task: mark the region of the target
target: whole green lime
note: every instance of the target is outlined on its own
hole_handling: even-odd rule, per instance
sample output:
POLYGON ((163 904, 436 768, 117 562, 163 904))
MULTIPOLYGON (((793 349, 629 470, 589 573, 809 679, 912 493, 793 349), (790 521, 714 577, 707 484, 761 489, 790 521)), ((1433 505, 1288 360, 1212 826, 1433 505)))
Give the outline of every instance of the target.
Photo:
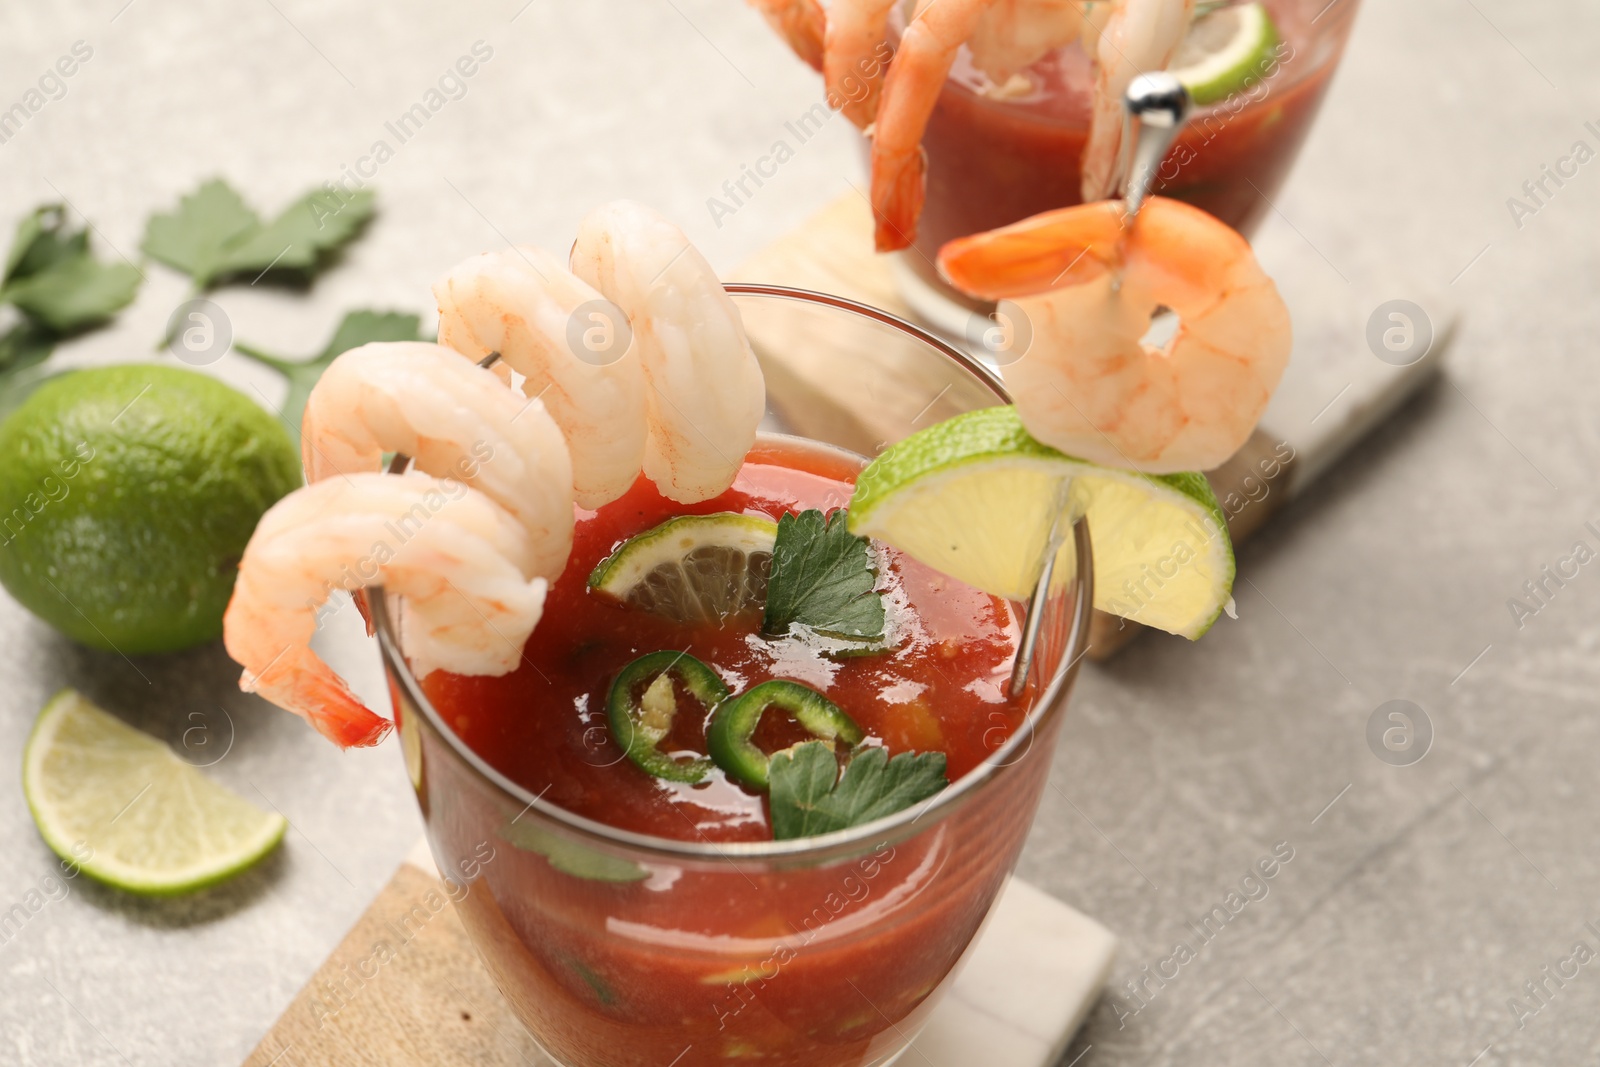
POLYGON ((132 654, 174 651, 219 637, 240 557, 262 513, 301 482, 296 448, 280 422, 246 396, 199 372, 138 364, 73 372, 43 385, 0 426, 0 583, 23 605, 70 637, 93 647, 132 654))

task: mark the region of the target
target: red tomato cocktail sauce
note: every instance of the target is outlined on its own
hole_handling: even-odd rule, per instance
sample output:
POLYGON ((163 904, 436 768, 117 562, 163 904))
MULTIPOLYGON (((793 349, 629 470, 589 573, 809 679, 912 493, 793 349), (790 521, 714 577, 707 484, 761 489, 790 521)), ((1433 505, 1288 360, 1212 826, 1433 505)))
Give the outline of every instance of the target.
MULTIPOLYGON (((477 679, 436 673, 423 682, 431 701, 467 744, 508 777, 563 808, 618 828, 686 840, 751 841, 772 839, 762 796, 731 781, 719 767, 697 785, 657 780, 627 759, 609 731, 604 702, 620 669, 641 655, 665 649, 689 652, 718 672, 736 694, 773 677, 799 681, 825 694, 891 752, 945 752, 949 779, 956 780, 1001 746, 1023 718, 1022 705, 1004 697, 1018 630, 1008 603, 953 581, 890 549, 885 551, 891 597, 903 597, 898 646, 890 653, 827 658, 796 639, 772 640, 759 634, 760 613, 718 624, 689 625, 655 617, 588 589, 586 581, 593 568, 623 541, 679 515, 736 512, 771 517, 814 508, 828 513, 847 504, 862 462, 849 454, 793 441, 764 439, 750 455, 734 486, 717 498, 689 507, 666 499, 644 478, 626 496, 579 519, 570 563, 552 588, 520 669, 506 677, 477 679)), ((663 751, 704 755, 705 717, 685 698, 663 751)), ((807 738, 778 708, 768 710, 755 741, 769 753, 807 738)))
MULTIPOLYGON (((860 460, 786 439, 762 438, 730 492, 690 509, 665 501, 647 484, 580 521, 571 563, 553 588, 521 670, 498 680, 430 676, 424 688, 442 716, 480 756, 531 794, 608 825, 653 834, 660 845, 629 845, 585 835, 489 782, 440 735, 402 706, 401 735, 437 859, 467 879, 452 898, 491 975, 527 1028, 559 1062, 575 1067, 707 1067, 732 1063, 782 1067, 876 1067, 889 1061, 921 1026, 984 921, 1020 852, 1046 779, 1060 715, 1047 716, 1036 736, 1023 723, 1033 691, 1017 704, 1002 695, 1017 632, 1011 608, 888 553, 889 587, 909 605, 908 637, 894 653, 829 663, 793 650, 776 654, 749 619, 720 628, 675 626, 601 599, 584 588, 589 571, 623 539, 685 512, 748 511, 773 516, 799 508, 835 509, 847 503, 860 460), (987 779, 890 834, 863 834, 846 845, 773 854, 763 799, 717 774, 701 787, 662 784, 634 765, 609 736, 599 707, 616 672, 635 657, 665 648, 689 649, 739 690, 767 678, 789 677, 826 690, 876 741, 895 751, 941 751, 955 782, 1012 736, 1020 741, 987 779)), ((697 721, 661 747, 704 752, 697 721)), ((795 739, 780 729, 754 737, 768 752, 795 739)))

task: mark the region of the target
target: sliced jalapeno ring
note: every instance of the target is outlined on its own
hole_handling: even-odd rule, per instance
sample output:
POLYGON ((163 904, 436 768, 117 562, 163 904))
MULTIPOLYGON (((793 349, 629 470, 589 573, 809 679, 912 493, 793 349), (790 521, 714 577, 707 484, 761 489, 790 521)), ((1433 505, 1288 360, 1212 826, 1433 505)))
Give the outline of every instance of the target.
POLYGON ((707 737, 707 747, 712 759, 731 777, 750 787, 764 791, 768 789, 770 756, 751 741, 767 707, 775 706, 787 712, 815 738, 829 742, 840 739, 853 746, 865 739, 864 730, 837 705, 820 693, 800 683, 784 680, 772 680, 758 685, 737 697, 721 704, 714 713, 707 737))
POLYGON ((731 692, 711 667, 685 652, 666 650, 642 656, 625 666, 614 681, 607 697, 607 713, 612 733, 629 758, 637 767, 658 778, 692 784, 701 781, 711 769, 712 761, 704 757, 681 762, 658 748, 671 730, 678 710, 676 695, 670 683, 674 676, 708 711, 726 700, 731 692))

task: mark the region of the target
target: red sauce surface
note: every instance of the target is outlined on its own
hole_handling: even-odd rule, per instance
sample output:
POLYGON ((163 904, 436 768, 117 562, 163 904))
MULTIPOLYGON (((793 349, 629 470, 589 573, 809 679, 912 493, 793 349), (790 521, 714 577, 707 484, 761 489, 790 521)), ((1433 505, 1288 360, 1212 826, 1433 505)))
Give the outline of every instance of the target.
MULTIPOLYGON (((695 785, 660 781, 635 766, 611 737, 604 708, 609 687, 620 670, 638 656, 664 649, 685 650, 713 668, 736 694, 773 677, 792 679, 825 693, 890 753, 943 751, 952 782, 1001 746, 1025 716, 1026 704, 1007 700, 1004 693, 1018 631, 1009 603, 966 587, 880 545, 891 616, 900 641, 889 654, 827 659, 795 638, 772 640, 758 635, 760 616, 691 626, 651 616, 587 589, 589 572, 624 540, 675 516, 730 511, 776 517, 812 507, 829 512, 847 504, 862 461, 847 454, 785 439, 764 438, 753 450, 733 487, 715 499, 687 507, 664 498, 644 478, 625 496, 593 513, 581 513, 569 566, 551 590, 521 667, 509 676, 470 678, 435 672, 422 685, 439 712, 469 746, 512 780, 568 810, 620 828, 674 839, 740 841, 771 839, 764 797, 740 786, 717 769, 695 785)), ((663 751, 703 754, 705 720, 681 692, 678 717, 663 751)), ((769 752, 805 737, 780 709, 769 709, 755 740, 769 752)))

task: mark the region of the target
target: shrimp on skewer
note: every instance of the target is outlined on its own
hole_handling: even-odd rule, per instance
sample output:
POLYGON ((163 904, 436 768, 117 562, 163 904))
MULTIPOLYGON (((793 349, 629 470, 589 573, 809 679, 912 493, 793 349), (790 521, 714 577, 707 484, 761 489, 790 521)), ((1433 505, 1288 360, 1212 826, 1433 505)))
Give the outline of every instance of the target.
POLYGON ((1128 158, 1124 143, 1126 125, 1123 101, 1130 84, 1140 74, 1165 69, 1185 38, 1194 12, 1195 0, 1121 0, 1113 10, 1096 47, 1096 75, 1090 131, 1081 162, 1081 192, 1084 202, 1102 200, 1119 191, 1126 178, 1128 158))
POLYGON ((824 63, 824 33, 825 15, 819 0, 748 0, 781 35, 799 57, 814 69, 822 71, 824 63))
POLYGON ((1021 418, 1031 435, 1064 452, 1102 464, 1156 473, 1212 469, 1227 460, 1248 438, 1287 365, 1292 336, 1287 308, 1244 239, 1217 219, 1181 202, 1153 197, 1129 227, 1120 202, 1097 202, 1045 213, 1001 229, 953 241, 940 251, 939 268, 954 286, 976 296, 1014 301, 1031 325, 1032 345, 1004 374, 1021 418), (1161 349, 1142 342, 1154 314, 1163 306, 1176 313, 1180 323, 1172 339, 1161 349))
POLYGON ((503 362, 525 377, 523 389, 530 396, 540 397, 567 440, 576 502, 592 510, 623 495, 636 481, 643 466, 648 432, 646 390, 636 343, 618 353, 611 348, 626 342, 614 332, 625 316, 592 287, 572 274, 555 256, 532 246, 468 258, 433 285, 440 312, 440 343, 475 360, 497 351, 503 362), (576 323, 586 338, 589 328, 611 331, 597 348, 576 349, 572 340, 575 314, 589 308, 596 321, 576 323))
POLYGON ((731 485, 755 439, 757 426, 766 411, 764 377, 745 334, 739 312, 708 263, 678 228, 644 205, 619 200, 594 210, 581 222, 571 255, 572 271, 606 296, 628 316, 646 380, 649 431, 643 471, 666 497, 683 504, 717 497, 731 485))
POLYGON ((439 669, 467 675, 506 674, 518 664, 524 644, 540 617, 548 583, 534 574, 536 548, 523 524, 476 489, 414 472, 400 475, 357 473, 307 485, 281 500, 264 515, 244 552, 233 595, 223 621, 227 653, 244 667, 240 686, 306 718, 318 731, 342 747, 375 745, 392 725, 360 702, 331 668, 309 648, 318 609, 336 589, 356 590, 377 584, 406 598, 402 644, 418 677, 439 669))
POLYGON ((336 475, 380 471, 384 451, 410 455, 415 469, 439 477, 448 477, 476 487, 522 522, 534 547, 533 573, 554 581, 561 574, 571 548, 574 522, 571 461, 560 429, 538 400, 518 399, 494 374, 465 360, 456 352, 433 343, 371 343, 343 353, 328 367, 309 397, 302 423, 302 457, 308 481, 317 482, 336 475))

